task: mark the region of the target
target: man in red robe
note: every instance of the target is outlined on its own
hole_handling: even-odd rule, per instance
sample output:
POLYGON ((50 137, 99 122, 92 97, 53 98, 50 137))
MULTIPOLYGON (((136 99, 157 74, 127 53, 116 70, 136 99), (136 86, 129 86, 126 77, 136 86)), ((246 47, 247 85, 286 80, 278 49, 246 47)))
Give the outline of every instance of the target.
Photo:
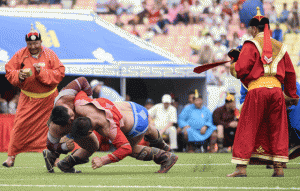
POLYGON ((287 52, 287 47, 281 43, 275 40, 270 38, 269 27, 269 20, 260 14, 258 7, 258 14, 249 22, 253 39, 245 42, 239 55, 234 61, 231 66, 231 74, 241 80, 241 81, 249 91, 245 99, 237 129, 233 147, 233 153, 232 162, 237 164, 235 172, 226 176, 231 177, 247 177, 246 168, 251 158, 256 158, 267 163, 274 165, 274 172, 272 177, 283 177, 284 175, 282 164, 288 162, 288 126, 285 101, 285 96, 287 96, 292 100, 294 105, 297 105, 299 98, 296 94, 296 77, 294 68, 290 58, 287 52), (284 95, 281 88, 284 84, 284 95))
POLYGON ((40 33, 34 30, 33 25, 32 24, 31 31, 24 37, 28 46, 19 50, 5 66, 7 80, 14 86, 19 87, 21 91, 13 128, 11 132, 10 141, 8 151, 8 158, 3 164, 3 166, 8 167, 14 166, 14 162, 17 154, 24 152, 42 152, 46 147, 47 133, 48 131, 47 122, 50 116, 53 106, 55 97, 58 95, 57 86, 62 80, 65 75, 65 68, 55 53, 51 50, 41 45, 42 42, 40 33))

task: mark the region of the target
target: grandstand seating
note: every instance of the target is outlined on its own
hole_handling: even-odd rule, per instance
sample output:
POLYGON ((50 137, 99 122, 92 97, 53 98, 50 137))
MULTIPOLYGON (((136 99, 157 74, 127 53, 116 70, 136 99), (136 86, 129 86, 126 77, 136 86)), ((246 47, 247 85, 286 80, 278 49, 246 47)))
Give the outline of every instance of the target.
MULTIPOLYGON (((199 57, 190 55, 191 51, 189 45, 190 38, 193 36, 198 36, 198 32, 202 30, 202 26, 194 24, 186 26, 182 24, 176 25, 168 25, 168 35, 156 35, 153 40, 153 43, 162 48, 173 53, 177 56, 187 59, 191 62, 197 62, 199 57)), ((284 43, 288 45, 288 51, 295 67, 299 61, 299 56, 300 46, 298 46, 300 42, 300 34, 286 34, 284 37, 284 43)), ((283 7, 283 3, 287 3, 289 11, 292 7, 293 1, 289 0, 274 0, 273 4, 265 3, 265 10, 267 11, 274 5, 279 16, 282 11, 283 7)), ((97 0, 77 0, 75 6, 74 4, 74 9, 96 10, 97 0)), ((43 4, 39 5, 16 5, 16 8, 28 8, 32 9, 39 8, 45 9, 49 8, 54 9, 61 9, 63 5, 52 5, 43 4)), ((123 29, 129 32, 132 30, 132 26, 128 25, 128 22, 134 18, 134 15, 123 14, 121 17, 121 22, 125 24, 123 29)), ((99 16, 108 22, 115 24, 116 20, 116 15, 105 14, 103 15, 100 14, 99 16)), ((142 25, 137 25, 136 28, 137 32, 142 36, 146 31, 146 26, 142 25)), ((280 28, 282 29, 284 34, 287 30, 287 26, 284 24, 280 24, 280 28)), ((270 25, 271 30, 275 30, 275 23, 270 25)), ((229 28, 232 29, 232 27, 229 28)))

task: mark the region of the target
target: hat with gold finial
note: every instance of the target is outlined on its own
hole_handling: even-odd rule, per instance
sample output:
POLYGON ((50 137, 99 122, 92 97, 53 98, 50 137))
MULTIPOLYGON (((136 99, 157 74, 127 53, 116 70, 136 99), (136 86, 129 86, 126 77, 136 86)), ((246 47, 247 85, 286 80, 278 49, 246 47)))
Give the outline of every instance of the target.
POLYGON ((197 91, 199 90, 195 89, 195 94, 194 98, 196 99, 197 98, 202 98, 202 95, 197 91))
POLYGON ((225 100, 226 104, 227 103, 231 102, 235 100, 235 96, 232 94, 228 92, 226 97, 225 100))
POLYGON ((39 32, 34 29, 33 24, 31 24, 31 29, 29 33, 27 35, 26 33, 25 40, 28 41, 34 41, 41 40, 41 36, 39 32))
POLYGON ((254 26, 256 27, 260 26, 264 26, 264 41, 263 50, 261 58, 263 64, 270 64, 272 61, 272 46, 270 34, 269 25, 269 20, 268 18, 261 15, 260 9, 261 8, 257 7, 257 15, 252 18, 249 23, 249 26, 254 26))

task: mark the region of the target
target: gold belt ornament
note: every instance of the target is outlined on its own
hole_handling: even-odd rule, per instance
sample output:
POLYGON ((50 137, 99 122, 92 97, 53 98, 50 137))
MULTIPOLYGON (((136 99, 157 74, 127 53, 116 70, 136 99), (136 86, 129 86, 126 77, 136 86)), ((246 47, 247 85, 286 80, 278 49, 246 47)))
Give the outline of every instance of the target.
POLYGON ((270 88, 278 87, 281 88, 281 84, 279 80, 276 77, 272 76, 268 76, 264 77, 261 77, 256 80, 250 82, 248 86, 248 91, 250 91, 250 90, 263 87, 270 88))
POLYGON ((57 90, 57 87, 54 88, 54 89, 48 92, 42 93, 36 93, 30 92, 23 90, 21 90, 25 95, 31 98, 45 98, 49 96, 57 90))

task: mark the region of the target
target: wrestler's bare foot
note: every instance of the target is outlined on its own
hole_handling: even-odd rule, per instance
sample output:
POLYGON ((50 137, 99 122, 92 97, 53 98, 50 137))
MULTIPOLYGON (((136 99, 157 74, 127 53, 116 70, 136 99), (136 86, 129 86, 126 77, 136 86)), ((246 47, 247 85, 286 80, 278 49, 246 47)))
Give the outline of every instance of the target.
POLYGON ((14 166, 15 156, 8 156, 7 160, 5 162, 4 161, 2 165, 6 167, 13 167, 14 166))
POLYGON ((174 154, 170 153, 169 155, 170 155, 168 160, 161 164, 161 167, 159 171, 156 172, 158 173, 167 173, 177 161, 178 160, 178 156, 174 154))
POLYGON ((236 169, 232 174, 228 174, 227 177, 247 177, 246 169, 247 165, 237 165, 236 169))

